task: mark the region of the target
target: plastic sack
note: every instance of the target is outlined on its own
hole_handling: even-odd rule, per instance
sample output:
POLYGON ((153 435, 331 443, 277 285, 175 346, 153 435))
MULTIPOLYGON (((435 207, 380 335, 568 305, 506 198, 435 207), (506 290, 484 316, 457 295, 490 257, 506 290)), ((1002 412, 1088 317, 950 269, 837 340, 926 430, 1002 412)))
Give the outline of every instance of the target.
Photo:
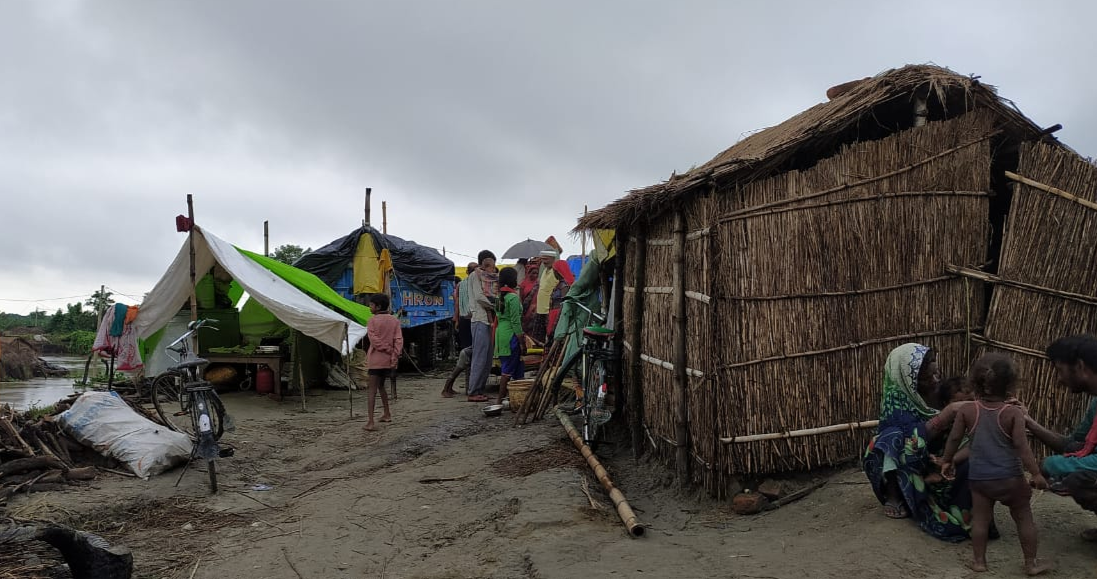
POLYGON ((88 392, 79 397, 70 409, 58 415, 57 421, 65 434, 105 456, 111 457, 124 463, 138 476, 147 480, 150 476, 159 474, 189 459, 193 446, 191 438, 186 434, 170 430, 138 414, 124 401, 113 393, 101 392, 88 392))

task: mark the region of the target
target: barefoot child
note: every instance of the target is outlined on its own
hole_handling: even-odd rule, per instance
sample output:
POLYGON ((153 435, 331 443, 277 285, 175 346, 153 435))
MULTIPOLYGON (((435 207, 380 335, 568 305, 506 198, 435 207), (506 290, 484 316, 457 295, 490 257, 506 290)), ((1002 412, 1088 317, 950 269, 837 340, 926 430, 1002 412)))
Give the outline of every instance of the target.
POLYGON ((391 418, 387 393, 384 386, 385 379, 390 376, 397 366, 403 345, 403 339, 399 320, 388 312, 390 303, 389 297, 384 294, 373 294, 369 300, 369 307, 373 315, 367 323, 367 335, 370 345, 367 355, 368 367, 369 389, 368 420, 364 430, 370 431, 377 430, 374 421, 376 398, 379 390, 382 402, 383 412, 380 422, 390 422, 391 418))
POLYGON ((522 379, 524 375, 524 366, 521 357, 525 348, 525 338, 522 326, 522 304, 516 289, 518 284, 516 269, 507 267, 499 273, 500 296, 496 303, 497 325, 495 332, 495 346, 494 355, 501 360, 501 373, 497 403, 501 404, 503 399, 507 394, 507 385, 511 379, 522 379))
POLYGON ((1031 489, 1023 474, 1022 465, 1032 476, 1032 486, 1045 490, 1048 484, 1039 469, 1025 435, 1025 417, 1022 408, 1006 402, 1014 395, 1017 383, 1016 370, 1010 358, 1004 354, 990 353, 977 360, 970 370, 969 379, 977 399, 959 408, 947 444, 942 466, 944 476, 951 476, 954 471, 953 460, 961 440, 966 434, 970 436, 969 480, 973 503, 971 532, 974 555, 969 567, 978 572, 987 571, 986 550, 989 529, 995 503, 999 502, 1008 507, 1016 525, 1024 557, 1023 569, 1028 576, 1039 575, 1052 567, 1037 559, 1037 533, 1030 505, 1031 489))

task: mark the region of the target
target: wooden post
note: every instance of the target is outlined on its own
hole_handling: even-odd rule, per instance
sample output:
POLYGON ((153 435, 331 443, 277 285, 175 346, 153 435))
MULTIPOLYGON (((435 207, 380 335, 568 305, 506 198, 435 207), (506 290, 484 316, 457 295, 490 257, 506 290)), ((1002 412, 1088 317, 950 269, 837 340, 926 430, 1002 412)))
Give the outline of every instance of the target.
MULTIPOLYGON (((586 246, 587 236, 592 233, 589 231, 583 231, 581 234, 581 249, 580 260, 581 266, 586 264, 586 260, 587 253, 586 246)), ((584 209, 583 213, 584 219, 587 215, 588 211, 588 206, 584 204, 584 209)))
POLYGON ((382 205, 382 233, 387 235, 387 202, 383 200, 382 205))
POLYGON ((264 256, 269 257, 269 221, 264 220, 264 256))
MULTIPOLYGON (((612 323, 611 327, 614 331, 614 351, 620 354, 615 360, 615 365, 612 369, 613 383, 613 392, 622 393, 623 364, 622 365, 624 335, 622 329, 622 324, 624 317, 624 261, 625 257, 618 246, 618 252, 614 261, 611 301, 613 307, 611 315, 612 323)), ((626 396, 617 396, 614 412, 620 414, 623 409, 623 400, 626 396)))
MULTIPOLYGON (((643 428, 644 413, 642 384, 643 362, 641 357, 643 346, 643 319, 645 295, 643 291, 646 275, 647 228, 644 223, 637 228, 635 237, 632 243, 635 256, 634 273, 634 301, 630 319, 625 324, 631 340, 630 373, 627 402, 627 414, 630 426, 632 445, 634 457, 639 459, 646 449, 643 428)), ((620 242, 626 236, 618 229, 618 255, 623 257, 623 250, 620 242)))
MULTIPOLYGON (((192 322, 197 321, 196 283, 194 233, 194 221, 193 200, 191 194, 187 194, 187 199, 189 226, 188 235, 189 252, 190 296, 190 317, 192 322)), ((191 351, 195 357, 199 356, 197 331, 191 337, 191 351)))
POLYGON ((365 204, 363 226, 370 227, 370 206, 371 188, 367 187, 365 190, 365 204))
POLYGON ((306 413, 307 409, 305 383, 303 376, 303 367, 300 359, 301 355, 300 346, 300 332, 294 329, 294 357, 292 375, 296 375, 298 383, 298 387, 301 398, 301 411, 306 413))
POLYGON ((685 285, 685 249, 686 237, 684 217, 680 209, 675 212, 674 221, 674 239, 672 269, 672 277, 674 281, 673 306, 675 329, 673 338, 674 350, 674 382, 678 400, 676 411, 676 469, 680 488, 684 488, 689 484, 690 476, 689 451, 690 444, 689 437, 687 351, 687 329, 685 285))

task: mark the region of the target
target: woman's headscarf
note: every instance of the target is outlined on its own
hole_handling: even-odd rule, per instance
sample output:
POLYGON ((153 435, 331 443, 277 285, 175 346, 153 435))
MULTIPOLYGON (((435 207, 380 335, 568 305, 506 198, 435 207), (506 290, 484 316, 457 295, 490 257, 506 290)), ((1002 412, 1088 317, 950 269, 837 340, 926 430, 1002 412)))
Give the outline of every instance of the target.
POLYGON ((918 392, 917 385, 919 374, 926 355, 929 350, 927 346, 915 343, 908 343, 894 349, 887 358, 884 375, 884 388, 881 411, 881 421, 885 420, 897 411, 905 411, 927 419, 937 414, 937 410, 929 407, 918 392))
POLYGON ((574 285, 574 276, 565 260, 556 260, 553 265, 553 269, 559 279, 563 281, 569 286, 574 285))

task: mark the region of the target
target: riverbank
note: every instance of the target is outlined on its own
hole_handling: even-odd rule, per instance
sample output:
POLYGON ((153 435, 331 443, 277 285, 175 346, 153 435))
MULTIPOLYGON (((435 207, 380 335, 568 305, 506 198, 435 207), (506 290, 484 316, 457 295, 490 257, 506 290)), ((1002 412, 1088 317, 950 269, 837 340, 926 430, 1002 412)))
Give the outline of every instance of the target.
MULTIPOLYGON (((352 419, 346 392, 320 391, 306 397, 307 412, 296 398, 279 403, 245 392, 226 393, 224 401, 236 419, 237 431, 224 439, 235 448, 235 457, 217 461, 221 493, 209 496, 204 467, 195 464, 175 488, 179 470, 145 481, 105 473, 90 488, 15 498, 8 512, 69 521, 132 548, 140 577, 263 577, 291 579, 314 577, 528 578, 601 577, 877 578, 891 576, 945 579, 971 576, 961 563, 970 553, 968 544, 951 545, 929 538, 910 522, 884 518, 863 476, 856 469, 836 473, 827 485, 799 502, 756 516, 734 516, 727 504, 676 492, 669 469, 631 459, 624 449, 607 448, 606 466, 649 531, 641 538, 628 537, 608 500, 557 422, 547 421, 512 429, 510 415, 485 419, 478 404, 440 397, 441 379, 400 378, 400 398, 393 406, 393 421, 374 433, 363 432, 365 398, 356 393, 352 419)), ((1076 534, 1097 521, 1068 500, 1048 493, 1034 499, 1043 555, 1056 561, 1061 577, 1092 577, 1097 553, 1076 534)), ((1019 576, 1020 551, 1007 513, 998 512, 1003 539, 990 545, 991 578, 1019 576)))
POLYGON ((69 374, 65 376, 36 378, 24 381, 6 381, 0 382, 0 405, 9 404, 16 410, 23 411, 33 407, 42 407, 47 406, 77 391, 74 387, 74 380, 82 375, 86 358, 67 356, 41 356, 44 361, 64 367, 69 370, 69 374))

